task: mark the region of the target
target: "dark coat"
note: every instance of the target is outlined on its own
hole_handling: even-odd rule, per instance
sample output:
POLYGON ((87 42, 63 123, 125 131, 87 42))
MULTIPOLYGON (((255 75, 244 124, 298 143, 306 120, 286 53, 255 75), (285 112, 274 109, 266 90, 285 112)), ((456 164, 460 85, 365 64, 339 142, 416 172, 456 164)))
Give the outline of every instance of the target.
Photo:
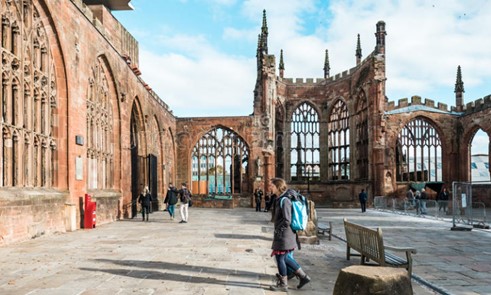
POLYGON ((168 189, 164 202, 165 203, 170 205, 174 205, 177 203, 178 199, 178 190, 174 187, 168 189))
POLYGON ((441 191, 438 196, 438 200, 444 201, 448 201, 449 199, 449 195, 447 191, 441 191))
POLYGON ((274 224, 274 234, 272 246, 272 250, 291 250, 297 247, 296 237, 296 233, 294 233, 290 226, 292 218, 292 204, 290 199, 288 196, 295 192, 290 189, 283 193, 280 197, 276 198, 274 206, 275 206, 274 216, 273 220, 274 224), (280 204, 283 197, 285 199, 280 206, 280 204))
POLYGON ((255 198, 256 202, 261 202, 263 193, 264 192, 260 189, 256 189, 256 191, 254 193, 255 198))
POLYGON ((138 200, 143 206, 149 207, 151 204, 151 194, 149 193, 145 193, 147 194, 141 193, 138 200))
POLYGON ((359 201, 362 202, 366 202, 368 198, 367 194, 364 190, 363 192, 360 192, 359 197, 359 201))
POLYGON ((191 193, 187 188, 183 188, 179 191, 180 199, 181 203, 186 204, 190 201, 191 197, 191 193))

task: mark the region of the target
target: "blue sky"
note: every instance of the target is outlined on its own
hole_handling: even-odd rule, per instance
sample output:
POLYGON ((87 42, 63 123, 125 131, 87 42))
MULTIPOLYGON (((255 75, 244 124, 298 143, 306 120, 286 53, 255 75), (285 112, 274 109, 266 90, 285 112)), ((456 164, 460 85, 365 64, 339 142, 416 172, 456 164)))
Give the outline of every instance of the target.
POLYGON ((253 92, 256 75, 256 62, 255 58, 258 36, 262 22, 262 11, 266 8, 269 33, 269 53, 276 55, 278 62, 280 50, 284 49, 285 77, 317 78, 323 76, 324 51, 328 48, 332 76, 355 66, 356 35, 360 34, 363 58, 373 51, 375 44, 375 25, 380 20, 386 21, 387 96, 391 102, 416 95, 452 106, 456 104, 454 90, 457 66, 461 65, 465 90, 464 103, 470 102, 491 94, 491 37, 488 29, 491 25, 491 0, 401 0, 329 0, 132 0, 133 11, 114 12, 115 16, 139 42, 142 77, 170 107, 176 116, 227 116, 248 115, 252 112, 253 92))

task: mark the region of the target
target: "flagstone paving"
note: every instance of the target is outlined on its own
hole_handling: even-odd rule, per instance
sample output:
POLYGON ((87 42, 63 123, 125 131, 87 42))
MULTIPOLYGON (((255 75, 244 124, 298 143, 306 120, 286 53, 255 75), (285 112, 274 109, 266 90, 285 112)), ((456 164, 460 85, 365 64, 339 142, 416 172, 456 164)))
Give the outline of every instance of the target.
MULTIPOLYGON (((167 212, 153 212, 149 222, 143 222, 138 218, 98 226, 94 229, 43 236, 32 240, 0 247, 0 294, 172 294, 275 294, 268 290, 276 271, 274 259, 270 257, 272 226, 270 213, 256 212, 253 208, 223 209, 191 208, 189 222, 184 224, 169 219, 167 212)), ((413 294, 491 294, 491 232, 484 230, 475 230, 463 232, 450 231, 450 221, 395 214, 368 209, 365 214, 353 209, 335 209, 317 208, 317 215, 322 222, 333 222, 333 239, 322 236, 318 245, 303 245, 301 250, 295 252, 295 256, 313 281, 300 290, 295 290, 296 280, 289 281, 289 294, 331 294, 340 268, 359 263, 359 258, 346 259, 346 248, 342 218, 371 227, 382 226, 385 243, 396 246, 413 246, 419 251, 414 257, 413 294)))

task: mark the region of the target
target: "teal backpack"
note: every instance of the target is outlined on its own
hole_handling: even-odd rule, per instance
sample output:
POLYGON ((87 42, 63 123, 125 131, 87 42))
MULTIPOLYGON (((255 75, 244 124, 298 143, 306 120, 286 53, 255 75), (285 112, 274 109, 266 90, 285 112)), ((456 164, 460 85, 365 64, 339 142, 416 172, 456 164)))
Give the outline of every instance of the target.
POLYGON ((280 207, 284 206, 283 205, 284 198, 288 197, 291 201, 292 205, 292 218, 290 226, 294 231, 303 231, 307 228, 308 220, 308 206, 307 199, 302 195, 298 193, 294 196, 290 195, 283 197, 280 201, 280 207))

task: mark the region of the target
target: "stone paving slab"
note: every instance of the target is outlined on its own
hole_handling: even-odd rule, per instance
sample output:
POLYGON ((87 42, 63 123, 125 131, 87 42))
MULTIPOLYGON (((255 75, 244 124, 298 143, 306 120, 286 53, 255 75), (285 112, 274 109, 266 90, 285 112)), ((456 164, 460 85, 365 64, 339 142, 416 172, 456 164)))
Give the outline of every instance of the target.
MULTIPOLYGON (((149 222, 143 222, 138 218, 111 223, 92 229, 41 237, 25 242, 0 247, 0 294, 85 294, 278 294, 268 290, 276 270, 274 259, 270 257, 273 225, 269 222, 270 214, 245 208, 231 209, 216 209, 190 208, 190 223, 184 224, 169 220, 167 212, 153 212, 149 222)), ((295 290, 296 280, 290 282, 289 294, 331 294, 340 269, 359 263, 359 259, 346 260, 346 248, 342 223, 343 218, 371 227, 382 226, 385 243, 397 246, 413 246, 419 250, 414 257, 414 275, 445 290, 450 294, 491 294, 490 255, 484 255, 490 251, 491 234, 483 230, 459 233, 450 231, 451 222, 369 210, 363 214, 354 209, 343 210, 318 208, 317 213, 321 221, 332 221, 334 238, 330 242, 326 236, 320 236, 320 243, 316 245, 303 245, 302 250, 295 252, 295 256, 313 281, 301 290, 295 290)), ((414 294, 439 294, 418 283, 413 279, 414 294)))

